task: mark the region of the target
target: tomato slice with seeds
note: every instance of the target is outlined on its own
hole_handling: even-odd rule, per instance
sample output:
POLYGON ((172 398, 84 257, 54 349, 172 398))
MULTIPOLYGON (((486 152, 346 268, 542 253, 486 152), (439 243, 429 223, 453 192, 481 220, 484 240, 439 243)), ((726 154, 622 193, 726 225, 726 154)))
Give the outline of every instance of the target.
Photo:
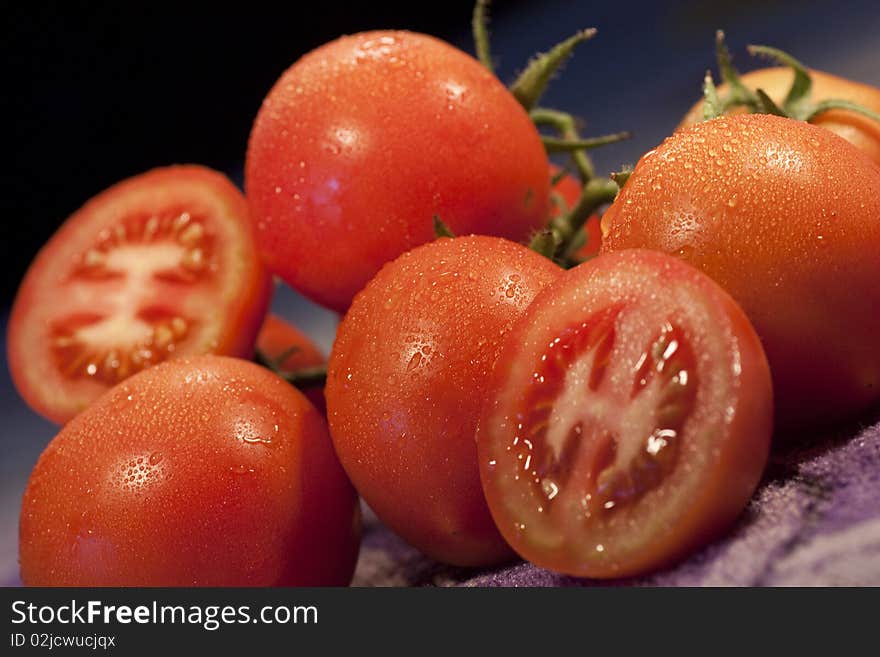
POLYGON ((200 166, 188 165, 157 169, 119 183, 93 198, 63 224, 33 261, 18 292, 10 318, 7 348, 12 376, 18 390, 31 407, 55 422, 66 422, 109 387, 151 365, 176 356, 210 353, 248 357, 266 311, 271 291, 271 279, 259 261, 243 195, 223 175, 200 166))
POLYGON ((577 576, 607 578, 640 574, 676 560, 720 534, 744 508, 759 481, 767 460, 772 428, 772 391, 769 369, 760 342, 743 312, 722 288, 694 268, 659 252, 631 250, 601 256, 567 272, 538 296, 504 342, 477 434, 482 482, 492 514, 504 538, 523 557, 540 566, 577 576))

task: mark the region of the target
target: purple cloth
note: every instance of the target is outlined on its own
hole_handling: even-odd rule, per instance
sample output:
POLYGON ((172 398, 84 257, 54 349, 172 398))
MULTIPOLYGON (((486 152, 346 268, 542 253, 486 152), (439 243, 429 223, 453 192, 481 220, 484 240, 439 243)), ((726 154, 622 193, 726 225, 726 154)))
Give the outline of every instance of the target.
MULTIPOLYGON (((827 586, 880 585, 880 421, 870 426, 854 427, 835 436, 812 440, 805 444, 776 446, 762 483, 736 525, 725 536, 673 567, 639 578, 600 583, 607 585, 679 586, 827 586)), ((547 586, 590 585, 597 582, 560 575, 521 562, 495 570, 472 570, 448 567, 431 561, 399 539, 368 513, 360 559, 353 584, 357 586, 547 586)))

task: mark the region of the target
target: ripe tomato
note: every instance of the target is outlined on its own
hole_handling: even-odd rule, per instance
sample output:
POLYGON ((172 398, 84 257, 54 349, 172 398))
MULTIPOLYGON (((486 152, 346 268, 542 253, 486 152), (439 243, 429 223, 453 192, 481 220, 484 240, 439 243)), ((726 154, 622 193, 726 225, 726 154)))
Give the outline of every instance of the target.
MULTIPOLYGON (((292 324, 273 314, 268 314, 256 339, 256 349, 273 361, 287 354, 278 365, 283 372, 293 372, 326 364, 327 359, 309 337, 292 324)), ((322 414, 326 414, 326 405, 322 387, 314 387, 301 391, 322 414)))
POLYGON ((433 37, 409 32, 380 31, 342 37, 304 56, 284 73, 267 96, 252 128, 246 160, 246 191, 254 213, 260 250, 270 269, 303 294, 341 313, 384 263, 415 246, 433 239, 433 215, 439 216, 456 234, 492 234, 522 241, 544 224, 548 199, 548 161, 538 133, 519 103, 487 69, 468 55, 433 37))
MULTIPOLYGON (((834 132, 864 151, 875 163, 880 164, 880 123, 855 112, 837 109, 820 114, 810 122, 834 132)), ((813 83, 810 97, 813 103, 828 99, 848 100, 880 114, 880 89, 875 87, 814 70, 809 70, 813 83)), ((740 76, 743 83, 749 89, 763 89, 778 105, 783 102, 793 80, 793 71, 787 67, 770 67, 749 72, 740 76)), ((703 101, 698 101, 684 117, 679 128, 690 126, 702 120, 703 101)), ((727 84, 718 86, 719 93, 727 94, 727 84)))
POLYGON ((536 298, 505 339, 488 392, 477 435, 482 482, 493 517, 505 538, 521 556, 540 566, 578 576, 605 578, 639 574, 673 561, 718 535, 742 511, 758 482, 767 459, 772 429, 772 390, 768 366, 756 334, 737 304, 715 283, 695 269, 662 253, 633 250, 599 257, 568 271, 536 298))
MULTIPOLYGON (((565 174, 551 190, 550 199, 551 204, 550 217, 562 214, 574 207, 580 198, 582 191, 582 184, 573 176, 565 174)), ((585 242, 574 254, 577 260, 586 260, 598 254, 602 239, 599 218, 593 214, 584 224, 585 242)), ((551 165, 550 173, 551 179, 559 173, 560 169, 554 165, 551 165)))
POLYGON ((24 584, 43 586, 171 586, 346 585, 351 578, 358 549, 360 525, 356 495, 334 455, 324 420, 296 389, 256 364, 228 357, 204 356, 170 361, 144 371, 119 384, 64 427, 40 457, 25 491, 20 524, 20 564, 24 584))
POLYGON ((772 368, 777 403, 776 416, 783 426, 808 426, 854 414, 880 399, 880 285, 880 169, 863 153, 833 133, 799 121, 757 114, 718 118, 678 132, 643 157, 607 214, 611 225, 602 252, 631 248, 650 248, 674 254, 704 271, 723 286, 742 306, 760 335, 772 368))
POLYGON ((387 525, 420 550, 439 561, 468 566, 493 564, 512 555, 490 517, 479 481, 474 434, 480 404, 487 391, 486 378, 495 361, 501 339, 539 291, 562 272, 553 262, 515 243, 493 237, 473 236, 439 240, 412 250, 385 266, 357 297, 339 327, 330 360, 326 392, 331 433, 339 458, 364 500, 387 525))
POLYGON ((221 174, 199 166, 176 166, 154 170, 121 182, 94 197, 64 223, 37 255, 22 283, 13 306, 8 331, 7 350, 13 380, 23 398, 34 410, 59 423, 69 420, 111 386, 143 368, 171 357, 209 352, 249 357, 270 298, 271 279, 259 260, 243 195, 221 174))

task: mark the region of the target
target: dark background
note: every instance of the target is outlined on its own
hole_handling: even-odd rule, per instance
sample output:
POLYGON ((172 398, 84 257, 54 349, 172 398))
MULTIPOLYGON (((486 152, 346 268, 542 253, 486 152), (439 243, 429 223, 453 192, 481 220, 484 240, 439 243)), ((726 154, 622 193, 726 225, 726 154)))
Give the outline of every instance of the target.
MULTIPOLYGON (((266 92, 284 69, 306 51, 345 32, 391 27, 429 32, 470 51, 470 0, 446 2, 220 3, 205 6, 122 3, 1 3, 0 49, 3 72, 0 103, 3 119, 2 223, 4 227, 0 307, 4 343, 9 304, 31 258, 62 221, 90 197, 116 181, 156 166, 195 161, 226 172, 239 182, 250 125, 266 92)), ((669 133, 699 95, 703 72, 713 64, 713 30, 724 27, 740 69, 755 67, 743 50, 746 43, 765 43, 785 49, 816 68, 880 86, 880 2, 869 0, 846 2, 771 0, 646 2, 639 0, 616 2, 500 0, 493 6, 493 44, 501 80, 510 81, 530 56, 585 27, 598 26, 599 36, 582 46, 543 102, 583 116, 589 135, 631 129, 634 139, 596 153, 598 167, 603 173, 635 160, 669 133)), ((22 404, 9 381, 4 351, 0 383, 0 583, 16 581, 17 509, 30 468, 56 429, 22 404)), ((298 323, 329 350, 336 317, 283 290, 276 296, 275 309, 298 323)))

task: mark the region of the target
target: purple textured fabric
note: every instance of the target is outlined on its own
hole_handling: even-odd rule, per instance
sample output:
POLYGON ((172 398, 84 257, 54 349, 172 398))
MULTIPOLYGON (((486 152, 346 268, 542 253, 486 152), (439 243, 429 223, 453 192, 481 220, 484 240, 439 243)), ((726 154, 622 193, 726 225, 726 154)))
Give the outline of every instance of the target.
POLYGON ((353 584, 359 586, 580 586, 593 584, 659 586, 880 586, 880 421, 795 446, 777 445, 762 482, 742 516, 728 534, 674 567, 639 578, 599 582, 563 576, 522 562, 491 571, 453 568, 431 561, 390 532, 368 512, 361 555, 353 584))

